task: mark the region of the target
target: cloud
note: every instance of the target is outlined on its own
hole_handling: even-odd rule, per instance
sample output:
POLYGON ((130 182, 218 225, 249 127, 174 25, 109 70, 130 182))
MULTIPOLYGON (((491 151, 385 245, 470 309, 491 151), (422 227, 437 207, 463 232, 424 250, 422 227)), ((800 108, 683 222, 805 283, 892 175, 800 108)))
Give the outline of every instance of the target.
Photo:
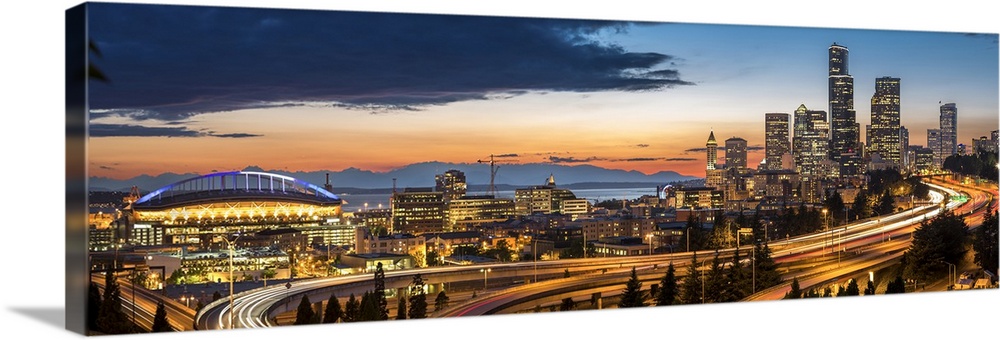
POLYGON ((591 157, 580 159, 573 157, 565 157, 549 156, 548 158, 549 162, 554 163, 583 163, 595 161, 604 159, 596 157, 591 157))
POLYGON ((667 158, 664 160, 669 161, 694 161, 699 159, 693 158, 667 158))
POLYGON ((263 136, 258 134, 242 133, 237 133, 217 134, 213 131, 204 132, 191 130, 185 127, 152 127, 128 124, 91 124, 89 127, 89 137, 210 137, 233 138, 245 138, 258 137, 263 136))
POLYGON ((646 148, 650 146, 649 144, 636 144, 635 146, 639 148, 646 148))
POLYGON ((691 148, 693 149, 687 149, 683 151, 686 153, 697 152, 704 153, 702 152, 707 152, 707 148, 691 148))
POLYGON ((211 134, 211 136, 225 138, 245 138, 258 137, 263 136, 258 134, 240 133, 230 133, 228 134, 211 134))
POLYGON ((515 153, 511 153, 507 154, 495 155, 492 157, 499 158, 514 158, 519 157, 519 155, 515 153))
POLYGON ((116 81, 110 84, 93 84, 90 88, 90 103, 96 116, 116 114, 139 120, 182 121, 198 114, 282 105, 293 106, 303 102, 324 102, 378 114, 472 100, 500 100, 527 93, 554 92, 649 91, 690 85, 671 64, 677 57, 650 51, 632 51, 605 39, 627 33, 631 23, 610 21, 361 12, 144 5, 97 3, 90 7, 89 33, 102 52, 102 70, 116 81))
POLYGON ((765 147, 760 145, 755 145, 753 146, 748 146, 747 149, 748 152, 755 152, 764 151, 765 149, 765 147))

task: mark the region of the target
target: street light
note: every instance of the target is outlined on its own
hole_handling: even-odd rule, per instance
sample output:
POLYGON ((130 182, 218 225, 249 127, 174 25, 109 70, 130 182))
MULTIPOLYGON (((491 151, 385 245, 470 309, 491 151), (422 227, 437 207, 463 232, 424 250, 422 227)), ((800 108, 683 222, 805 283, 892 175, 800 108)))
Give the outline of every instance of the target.
POLYGON ((652 255, 653 253, 652 242, 653 234, 648 234, 647 237, 649 244, 649 255, 652 255))
POLYGON ((230 329, 234 329, 234 266, 233 261, 235 250, 234 246, 236 241, 243 235, 238 235, 233 241, 229 241, 227 237, 222 239, 226 241, 229 251, 229 278, 230 282, 229 307, 229 323, 230 329))
POLYGON ((533 254, 533 258, 534 268, 533 273, 534 277, 532 282, 537 282, 537 243, 538 239, 537 238, 537 234, 532 236, 534 237, 533 238, 534 244, 532 248, 533 254))
POLYGON ((486 268, 484 269, 480 269, 480 273, 481 271, 484 275, 484 291, 486 290, 488 286, 487 283, 487 277, 489 272, 491 272, 491 268, 486 268))
POLYGON ((949 283, 948 287, 949 287, 953 286, 956 280, 952 278, 952 273, 954 272, 956 277, 957 275, 957 268, 955 265, 948 262, 942 260, 941 262, 946 263, 949 267, 949 274, 948 272, 949 278, 949 283))

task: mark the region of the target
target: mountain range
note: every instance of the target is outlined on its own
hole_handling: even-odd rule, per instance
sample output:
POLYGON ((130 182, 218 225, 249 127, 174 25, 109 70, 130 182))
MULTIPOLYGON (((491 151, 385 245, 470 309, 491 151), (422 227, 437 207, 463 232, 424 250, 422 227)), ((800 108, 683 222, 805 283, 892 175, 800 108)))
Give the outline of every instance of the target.
MULTIPOLYGON (((325 184, 327 173, 336 192, 340 192, 342 188, 365 189, 392 188, 394 179, 397 188, 414 187, 433 187, 435 175, 454 169, 465 173, 467 183, 471 186, 488 186, 490 169, 489 164, 462 163, 425 162, 412 164, 386 172, 378 172, 353 168, 335 171, 290 172, 278 170, 266 170, 256 166, 249 166, 241 170, 248 171, 260 171, 291 176, 320 186, 325 184)), ((623 183, 662 184, 695 180, 700 178, 681 175, 673 171, 663 171, 647 175, 642 172, 603 168, 591 165, 568 165, 536 163, 534 164, 506 164, 498 166, 495 184, 521 187, 545 184, 550 175, 554 176, 557 186, 565 186, 577 183, 592 185, 596 183, 623 183)), ((103 177, 91 177, 89 183, 90 191, 127 191, 133 186, 137 186, 144 193, 186 179, 202 175, 193 173, 164 173, 156 176, 144 175, 122 180, 103 177)))

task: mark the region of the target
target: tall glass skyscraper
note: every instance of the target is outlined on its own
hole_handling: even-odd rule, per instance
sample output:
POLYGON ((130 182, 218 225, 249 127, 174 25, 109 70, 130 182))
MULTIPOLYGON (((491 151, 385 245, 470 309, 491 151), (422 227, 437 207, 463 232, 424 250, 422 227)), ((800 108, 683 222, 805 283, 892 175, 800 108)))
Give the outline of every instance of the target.
POLYGON ((943 163, 946 158, 957 153, 957 108, 955 103, 947 103, 940 106, 940 149, 935 158, 941 159, 939 165, 943 163))
POLYGON ((871 126, 868 147, 871 153, 878 153, 882 159, 897 167, 901 167, 900 118, 900 78, 886 77, 876 78, 875 85, 875 92, 871 100, 871 126))
POLYGON ((853 79, 848 70, 849 50, 845 47, 834 43, 829 48, 829 104, 831 135, 829 153, 829 157, 840 164, 840 175, 845 176, 853 176, 859 173, 859 166, 860 151, 858 147, 860 140, 859 126, 856 120, 856 113, 854 109, 854 92, 853 79))
POLYGON ((767 170, 778 170, 782 168, 782 155, 790 153, 791 149, 789 142, 790 115, 787 113, 765 113, 765 164, 767 170))

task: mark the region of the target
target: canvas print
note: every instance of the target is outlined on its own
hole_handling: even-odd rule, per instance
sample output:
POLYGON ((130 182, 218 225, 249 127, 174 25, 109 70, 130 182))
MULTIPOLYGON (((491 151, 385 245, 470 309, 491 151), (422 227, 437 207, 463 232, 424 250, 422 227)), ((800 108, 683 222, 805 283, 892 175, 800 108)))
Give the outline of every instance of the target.
POLYGON ((67 55, 82 60, 76 68, 67 63, 67 79, 78 79, 85 92, 67 85, 67 98, 80 98, 85 120, 67 127, 67 138, 82 135, 84 182, 67 188, 67 197, 86 201, 85 256, 68 256, 67 271, 85 267, 87 282, 68 281, 68 290, 80 289, 86 335, 241 329, 487 315, 542 313, 798 299, 878 299, 878 295, 996 289, 998 269, 998 34, 977 32, 961 33, 317 10, 96 3, 85 3, 67 12, 67 55))

